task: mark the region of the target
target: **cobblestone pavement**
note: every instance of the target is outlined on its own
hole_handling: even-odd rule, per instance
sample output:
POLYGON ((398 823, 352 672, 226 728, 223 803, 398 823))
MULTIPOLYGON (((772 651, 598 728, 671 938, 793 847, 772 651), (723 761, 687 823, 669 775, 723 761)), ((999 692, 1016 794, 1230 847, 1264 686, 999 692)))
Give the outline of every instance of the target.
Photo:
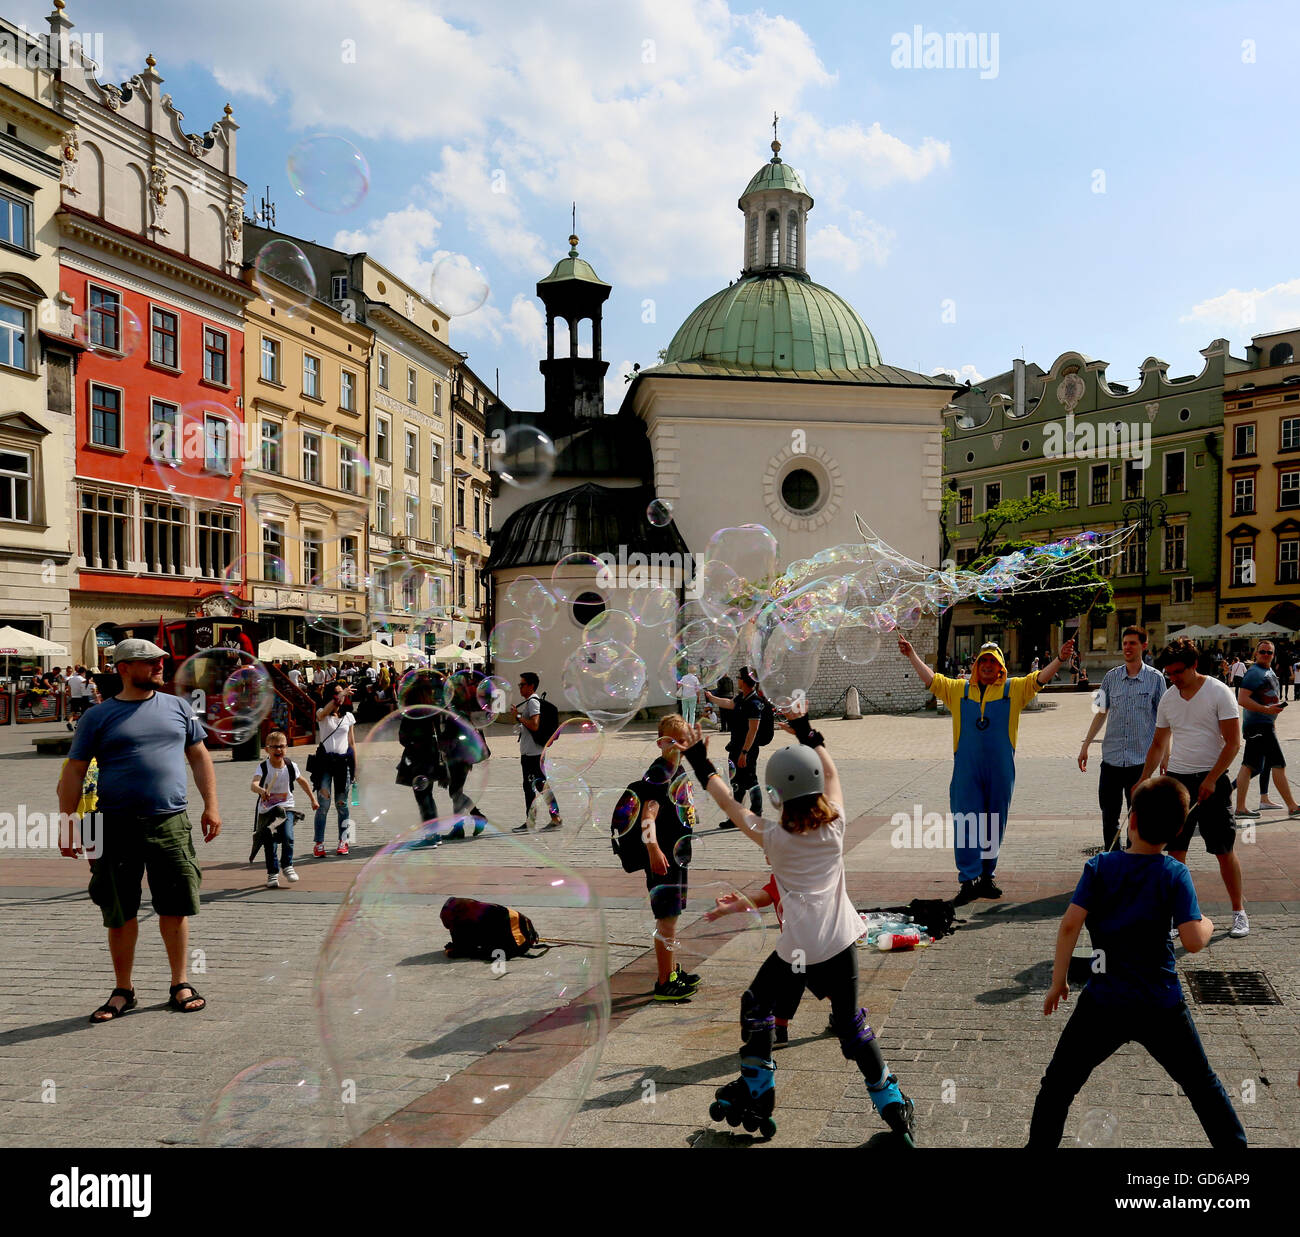
MULTIPOLYGON (((689 1006, 658 1007, 646 999, 654 974, 643 878, 621 872, 600 829, 575 827, 578 792, 569 784, 559 794, 567 825, 555 835, 448 843, 423 855, 430 892, 405 899, 402 926, 428 952, 397 958, 403 996, 368 1046, 364 1112, 407 1122, 413 1137, 478 1145, 534 1144, 558 1126, 585 1093, 564 1140, 574 1146, 830 1146, 882 1140, 860 1078, 823 1034, 826 1009, 808 997, 778 1058, 778 1137, 767 1145, 707 1121, 713 1089, 736 1075, 738 997, 776 934, 708 937, 696 920, 709 894, 725 887, 756 891, 767 877, 760 850, 734 834, 699 838, 691 871, 693 902, 678 931, 700 953, 703 987, 689 1006), (512 903, 533 916, 543 936, 574 940, 603 931, 608 951, 613 1014, 598 1055, 564 1022, 518 1006, 518 992, 479 962, 445 966, 437 909, 446 890, 512 903), (603 917, 550 896, 551 863, 578 870, 599 899, 603 917), (458 1032, 430 1041, 430 1010, 458 1032)), ((136 977, 140 1010, 108 1026, 85 1021, 113 985, 102 929, 85 892, 85 866, 48 850, 0 849, 0 1146, 196 1145, 229 1126, 202 1124, 217 1095, 240 1072, 275 1059, 302 1063, 271 1074, 322 1072, 321 1101, 286 1105, 258 1073, 235 1099, 276 1095, 245 1122, 259 1141, 329 1144, 355 1137, 332 1100, 313 1000, 317 955, 355 875, 411 809, 410 792, 390 785, 397 749, 380 735, 363 749, 357 843, 350 858, 326 858, 310 857, 310 819, 298 827, 299 884, 270 891, 260 867, 246 863, 253 765, 217 758, 224 833, 209 847, 197 842, 204 871, 203 913, 191 922, 196 980, 211 1006, 194 1017, 166 1012, 167 967, 151 910, 143 913, 136 977)), ((918 1106, 918 1140, 930 1146, 1022 1145, 1038 1082, 1065 1018, 1040 1014, 1058 922, 1088 850, 1100 842, 1095 770, 1081 775, 1074 758, 1090 717, 1087 696, 1060 693, 1022 721, 1014 808, 998 871, 1005 898, 965 908, 961 930, 927 950, 902 955, 861 950, 862 994, 890 1065, 918 1106)), ((1216 864, 1195 841, 1188 862, 1216 935, 1207 951, 1179 959, 1180 970, 1263 970, 1282 1003, 1255 1007, 1192 1005, 1204 1042, 1255 1146, 1300 1144, 1297 930, 1300 926, 1300 825, 1271 812, 1239 844, 1253 931, 1242 941, 1227 938, 1228 908, 1216 864)), ((895 813, 945 811, 952 750, 949 719, 925 714, 820 723, 841 768, 851 818, 847 870, 857 906, 888 905, 956 891, 950 852, 894 846, 895 813)), ((1090 1108, 1115 1114, 1121 1145, 1204 1146, 1204 1138, 1184 1098, 1140 1048, 1125 1048, 1095 1075, 1072 1108, 1067 1141, 1090 1108)), ((54 811, 59 759, 34 755, 30 740, 54 727, 0 729, 0 813, 54 811)), ((494 752, 477 802, 505 829, 520 821, 519 772, 511 733, 489 733, 494 752)), ((620 788, 653 757, 652 733, 643 727, 612 737, 588 780, 620 788)), ((1283 749, 1300 768, 1300 725, 1283 719, 1283 749)), ((575 955, 559 946, 548 955, 558 975, 575 955)))

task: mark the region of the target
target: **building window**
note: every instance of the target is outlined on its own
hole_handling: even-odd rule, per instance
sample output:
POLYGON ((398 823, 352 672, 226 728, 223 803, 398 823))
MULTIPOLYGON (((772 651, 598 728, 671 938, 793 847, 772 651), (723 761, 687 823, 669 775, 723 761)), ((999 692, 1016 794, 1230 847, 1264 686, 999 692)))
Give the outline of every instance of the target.
POLYGON ((413 405, 417 403, 417 373, 414 368, 408 367, 407 382, 407 401, 413 405))
POLYGON ((477 534, 481 534, 480 515, 480 498, 476 493, 473 498, 472 506, 473 510, 473 531, 477 534))
POLYGON ((458 421, 455 428, 455 451, 458 456, 465 456, 464 443, 464 425, 458 421))
POLYGON ((418 609, 419 603, 420 583, 415 573, 409 573, 402 578, 403 608, 407 611, 412 611, 418 609))
POLYGON ((303 393, 305 397, 320 398, 320 361, 317 357, 304 353, 303 362, 303 393))
POLYGON ((209 327, 204 327, 204 377, 206 381, 223 386, 228 385, 228 338, 226 334, 209 327))
POLYGON ((178 368, 178 340, 179 326, 177 314, 155 307, 151 307, 151 363, 173 369, 178 368))
POLYGON ((391 608, 391 594, 390 581, 386 570, 380 570, 373 576, 373 596, 376 607, 381 610, 387 610, 391 608))
POLYGON ((783 478, 780 488, 781 499, 788 509, 798 514, 810 512, 818 505, 821 497, 821 487, 813 474, 805 469, 794 469, 783 478))
POLYGON ((34 457, 28 452, 0 451, 0 520, 30 523, 34 457))
POLYGON ((485 531, 491 529, 490 508, 490 502, 485 496, 484 501, 484 513, 483 522, 485 531))
POLYGON ((151 573, 178 575, 184 572, 184 545, 188 528, 186 509, 179 504, 145 498, 141 505, 144 570, 151 573))
POLYGON ((279 384, 279 342, 263 336, 261 344, 261 377, 265 382, 279 384))
POLYGON ((1256 427, 1254 423, 1237 425, 1234 430, 1234 457, 1250 456, 1255 454, 1255 433, 1256 427))
POLYGON ((302 435, 302 480, 314 484, 320 484, 320 463, 321 439, 319 433, 304 431, 302 435))
POLYGON ((970 524, 973 520, 973 488, 962 488, 959 492, 957 519, 957 524, 970 524))
POLYGON ((1268 363, 1269 367, 1293 364, 1294 354, 1292 344, 1284 341, 1277 344, 1270 350, 1268 363))
POLYGON ((418 473, 418 430, 407 427, 404 432, 405 440, 405 469, 409 472, 418 473))
POLYGON ((991 510, 999 504, 1001 500, 1001 486, 1000 482, 985 483, 984 490, 984 509, 986 512, 991 510))
POLYGON ((433 505, 431 508, 431 518, 432 522, 431 537, 434 543, 440 543, 442 539, 442 509, 440 505, 433 505))
POLYGON ((1294 584, 1300 582, 1300 539, 1295 537, 1279 541, 1278 584, 1294 584))
POLYGON ((442 471, 441 452, 441 444, 437 437, 431 436, 430 443, 431 478, 436 481, 441 480, 442 471))
POLYGON ((28 315, 25 311, 13 306, 0 304, 0 364, 17 369, 27 370, 28 344, 28 315))
POLYGON ((280 463, 280 452, 282 429, 279 423, 264 419, 261 423, 261 470, 278 474, 281 470, 280 463))
POLYGON ((386 417, 376 417, 376 460, 385 463, 391 462, 390 445, 390 423, 386 417))
POLYGON ((127 549, 131 519, 131 513, 127 497, 104 491, 83 490, 81 494, 81 510, 82 556, 88 569, 113 570, 125 570, 127 566, 127 549))
POLYGON ((1141 573, 1143 564, 1143 543, 1136 532, 1126 538, 1120 560, 1120 575, 1136 575, 1141 573))
POLYGON ((408 537, 418 537, 418 496, 407 494, 405 498, 405 532, 408 537))
POLYGON ((339 450, 339 489, 349 493, 356 493, 356 449, 354 445, 346 443, 340 443, 339 450))
POLYGON ((1176 494, 1183 493, 1186 487, 1185 468, 1185 452, 1181 451, 1165 452, 1163 459, 1164 467, 1164 494, 1176 494))
POLYGON ((89 341, 92 347, 110 351, 118 351, 120 343, 121 301, 117 293, 91 286, 89 293, 89 341))
POLYGON ((6 193, 0 193, 0 241, 16 247, 31 250, 32 246, 29 234, 30 208, 28 203, 6 193))
POLYGON ((1234 544, 1232 548, 1232 585, 1237 586, 1248 586, 1254 584, 1256 577, 1254 559, 1254 540, 1244 544, 1234 544))
POLYGON ((355 375, 343 369, 340 376, 340 408, 349 411, 355 411, 355 375))
POLYGON ((598 592, 584 592, 573 601, 572 612, 574 620, 580 627, 584 627, 605 610, 606 606, 604 600, 598 592))
POLYGON ((466 605, 465 582, 465 571, 464 567, 457 567, 457 605, 463 610, 466 605))
POLYGON ((204 423, 205 466, 208 470, 229 475, 230 471, 229 448, 229 424, 224 418, 207 416, 204 423))
POLYGON ((1045 493, 1046 474, 1035 474, 1028 477, 1028 495, 1031 497, 1035 495, 1045 493))
POLYGON ((283 560, 284 538, 284 527, 274 524, 264 524, 262 540, 262 578, 269 582, 287 583, 285 565, 283 560))
POLYGON ((463 487, 458 487, 456 499, 456 527, 463 529, 465 526, 465 491, 463 487))
POLYGON ((387 535, 390 527, 389 520, 389 491, 385 488, 376 488, 376 528, 379 533, 387 535))
POLYGON ((435 381, 433 387, 433 409, 435 416, 439 416, 442 411, 442 383, 435 381))
POLYGON ((472 463, 476 466, 481 466, 480 441, 478 434, 472 435, 472 463))
POLYGON ((352 537, 342 537, 339 543, 339 568, 338 575, 340 588, 358 588, 359 574, 357 563, 357 540, 352 537))
POLYGON ((200 576, 211 578, 219 578, 225 575, 234 559, 237 529, 236 516, 233 512, 199 510, 197 514, 197 563, 200 576))
POLYGON ((304 581, 309 584, 318 584, 321 575, 322 553, 321 531, 314 529, 303 529, 303 571, 304 581))
POLYGON ((91 441, 93 445, 122 449, 122 393, 114 388, 91 384, 91 441))
POLYGON ((435 610, 440 609, 444 604, 444 578, 437 576, 430 578, 430 595, 431 605, 435 610))
POLYGON ((1233 515, 1240 515, 1253 514, 1255 510, 1255 482, 1253 476, 1234 478, 1233 489, 1234 496, 1233 515))
POLYGON ((1193 577, 1179 577, 1172 582, 1171 604, 1190 604, 1193 599, 1193 577))
POLYGON ((1166 572, 1186 571, 1186 525, 1170 523, 1166 525, 1164 532, 1163 561, 1162 570, 1166 572))
POLYGON ((1126 500, 1137 499, 1143 496, 1145 470, 1140 465, 1140 461, 1126 460, 1124 464, 1124 495, 1126 500))
POLYGON ((1280 446, 1282 450, 1289 450, 1300 449, 1300 417, 1282 419, 1280 427, 1280 446))
POLYGON ((1063 470, 1058 476, 1058 491, 1060 499, 1066 506, 1072 508, 1078 506, 1077 481, 1077 470, 1063 470))
POLYGON ((766 265, 776 267, 779 263, 779 220, 778 213, 774 210, 767 212, 766 221, 766 265))
POLYGON ((1110 464, 1098 464, 1091 467, 1090 498, 1090 505, 1105 505, 1109 500, 1110 464))
POLYGON ((1291 470, 1280 473, 1279 479, 1279 494, 1278 505, 1280 509, 1288 509, 1300 507, 1300 470, 1291 470))
POLYGON ((177 405, 155 400, 151 404, 150 453, 154 461, 178 463, 181 457, 181 444, 179 440, 177 420, 178 416, 177 405))
POLYGON ((347 274, 332 274, 331 279, 331 300, 335 302, 343 301, 347 298, 349 289, 347 274))
POLYGON ((384 389, 388 389, 388 369, 389 361, 388 354, 381 350, 378 354, 378 382, 380 387, 384 389))

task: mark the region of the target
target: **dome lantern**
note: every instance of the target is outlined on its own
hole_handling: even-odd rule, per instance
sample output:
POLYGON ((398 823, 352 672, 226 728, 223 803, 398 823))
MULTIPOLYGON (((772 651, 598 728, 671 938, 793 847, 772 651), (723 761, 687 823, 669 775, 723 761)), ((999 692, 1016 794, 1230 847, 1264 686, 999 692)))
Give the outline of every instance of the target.
POLYGON ((752 178, 738 201, 738 207, 745 216, 744 245, 742 277, 772 273, 782 273, 807 278, 805 258, 807 212, 813 207, 813 201, 799 175, 780 158, 781 143, 775 137, 777 118, 774 114, 772 157, 752 178))

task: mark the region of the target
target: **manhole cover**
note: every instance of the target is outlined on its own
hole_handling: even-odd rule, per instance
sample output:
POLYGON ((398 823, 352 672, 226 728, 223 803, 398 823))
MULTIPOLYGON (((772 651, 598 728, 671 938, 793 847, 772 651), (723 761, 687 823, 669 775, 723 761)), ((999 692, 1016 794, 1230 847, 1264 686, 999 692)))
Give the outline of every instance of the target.
POLYGON ((1194 970, 1183 973, 1198 1004, 1251 1005, 1278 1005, 1283 1004, 1263 972, 1253 971, 1224 971, 1194 970))

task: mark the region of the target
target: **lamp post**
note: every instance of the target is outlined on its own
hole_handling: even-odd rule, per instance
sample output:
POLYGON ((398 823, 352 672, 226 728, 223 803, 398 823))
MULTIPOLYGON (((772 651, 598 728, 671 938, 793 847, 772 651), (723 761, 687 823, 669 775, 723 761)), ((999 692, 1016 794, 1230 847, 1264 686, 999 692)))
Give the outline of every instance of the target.
POLYGON ((1139 540, 1141 582, 1140 591, 1139 626, 1146 628, 1145 611, 1148 568, 1147 550, 1150 533, 1157 527, 1163 528, 1167 526, 1168 503, 1159 498, 1153 500, 1145 498, 1129 501, 1124 505, 1122 514, 1125 522, 1135 524, 1138 531, 1139 540))

